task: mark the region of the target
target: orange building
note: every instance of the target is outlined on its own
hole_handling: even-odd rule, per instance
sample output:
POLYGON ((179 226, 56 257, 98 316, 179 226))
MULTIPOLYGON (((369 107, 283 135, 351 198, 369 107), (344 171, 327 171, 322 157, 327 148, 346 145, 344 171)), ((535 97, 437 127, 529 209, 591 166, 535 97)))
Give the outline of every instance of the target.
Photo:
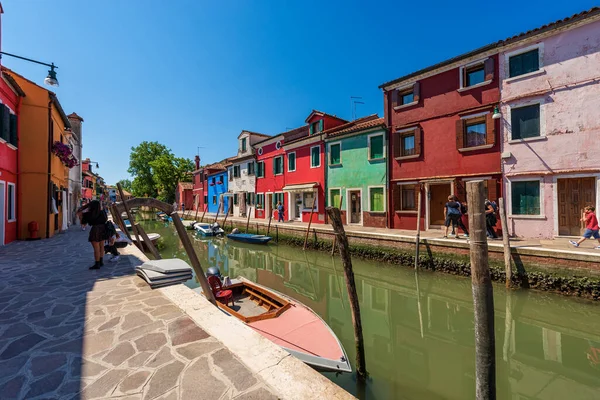
POLYGON ((71 125, 55 94, 3 66, 3 73, 12 77, 26 94, 22 101, 20 113, 19 160, 19 172, 20 184, 17 190, 18 216, 18 239, 25 239, 29 237, 28 224, 33 221, 37 222, 39 227, 38 236, 45 238, 51 237, 61 230, 67 229, 67 214, 67 200, 69 184, 69 161, 65 159, 66 145, 71 134, 71 125))

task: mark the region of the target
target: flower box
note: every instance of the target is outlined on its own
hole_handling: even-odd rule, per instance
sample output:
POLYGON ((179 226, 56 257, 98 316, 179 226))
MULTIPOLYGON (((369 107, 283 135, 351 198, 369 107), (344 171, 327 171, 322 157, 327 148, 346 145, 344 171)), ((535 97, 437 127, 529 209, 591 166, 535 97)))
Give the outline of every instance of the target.
POLYGON ((56 155, 64 165, 70 169, 78 165, 79 165, 79 161, 73 156, 71 147, 59 141, 54 141, 52 148, 52 154, 56 155))

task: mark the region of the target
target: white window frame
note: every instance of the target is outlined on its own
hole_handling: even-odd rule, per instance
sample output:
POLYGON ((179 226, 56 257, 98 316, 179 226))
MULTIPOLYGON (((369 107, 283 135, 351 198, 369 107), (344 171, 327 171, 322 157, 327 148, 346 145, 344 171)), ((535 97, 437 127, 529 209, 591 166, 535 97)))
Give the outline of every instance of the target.
MULTIPOLYGON (((329 204, 329 207, 336 207, 339 205, 335 204, 330 204, 331 200, 331 192, 334 190, 338 190, 341 197, 343 194, 342 187, 332 187, 330 188, 329 189, 328 196, 327 201, 328 199, 327 203, 329 204)), ((341 206, 340 205, 340 210, 342 210, 341 206)), ((342 201, 343 203, 343 198, 342 201)))
MULTIPOLYGON (((340 166, 343 164, 342 155, 342 143, 341 141, 338 141, 334 142, 328 143, 328 152, 329 156, 327 161, 329 166, 340 166), (331 147, 336 145, 340 145, 340 158, 339 163, 333 164, 331 162, 331 147)), ((311 163, 312 161, 312 153, 311 155, 311 163)))
POLYGON ((367 187, 367 193, 368 197, 367 200, 368 208, 368 212, 375 213, 385 213, 387 209, 386 189, 386 185, 373 185, 367 187), (372 211, 370 194, 371 190, 376 188, 382 188, 383 190, 383 195, 384 203, 383 201, 384 210, 382 211, 372 211))
POLYGON ((545 98, 537 98, 533 99, 510 104, 508 104, 507 109, 507 120, 509 128, 509 134, 508 143, 510 144, 535 141, 547 140, 546 131, 545 106, 545 98), (533 105, 539 104, 540 110, 540 136, 522 139, 512 139, 512 110, 533 105))
POLYGON ((278 156, 274 157, 273 158, 273 174, 274 176, 278 176, 283 175, 284 171, 285 171, 284 164, 283 165, 284 160, 283 155, 278 156), (275 160, 279 159, 277 158, 281 159, 281 172, 276 174, 275 171, 275 160))
POLYGON ((297 163, 297 159, 296 152, 295 151, 287 153, 287 172, 295 172, 296 170, 297 163), (289 169, 289 157, 292 153, 294 156, 294 169, 289 169))
POLYGON ((367 139, 368 141, 368 160, 371 161, 375 161, 384 160, 386 159, 387 149, 385 137, 385 133, 375 133, 368 135, 367 139), (371 139, 377 136, 382 136, 383 138, 383 157, 381 158, 371 158, 371 139))
POLYGON ((6 216, 7 222, 16 222, 17 218, 16 217, 16 184, 14 183, 7 182, 6 189, 6 209, 7 213, 6 216), (9 202, 8 201, 10 192, 8 188, 12 186, 12 208, 10 211, 8 207, 9 202), (8 218, 9 212, 14 217, 11 219, 8 218))
POLYGON ((543 61, 544 59, 544 42, 540 42, 529 46, 511 51, 504 54, 505 62, 504 75, 505 77, 504 82, 509 83, 518 80, 538 75, 545 74, 545 70, 543 61), (509 77, 510 71, 510 58, 522 54, 537 49, 538 49, 538 62, 539 70, 513 77, 509 77))
POLYGON ((263 153, 263 149, 261 146, 257 151, 258 155, 262 155, 263 153))
POLYGON ((310 168, 320 168, 321 166, 321 146, 319 145, 315 146, 311 146, 310 149, 310 168), (313 148, 317 148, 319 151, 319 164, 315 166, 312 165, 312 154, 313 148))
POLYGON ((464 70, 466 69, 480 64, 484 66, 484 80, 485 78, 485 64, 486 60, 491 57, 485 57, 487 58, 477 60, 464 65, 459 68, 459 79, 460 83, 458 91, 461 92, 469 90, 475 88, 484 86, 490 84, 493 80, 485 80, 477 84, 469 86, 465 86, 464 77, 464 70))
POLYGON ((261 206, 262 206, 260 210, 265 210, 265 193, 263 192, 259 193, 255 193, 255 200, 254 207, 256 210, 256 206, 260 203, 258 203, 258 196, 262 196, 262 202, 261 206))
POLYGON ((255 173, 256 178, 264 178, 265 176, 265 171, 264 164, 265 166, 264 160, 263 160, 255 162, 257 163, 255 173), (261 169, 262 173, 260 176, 258 173, 259 167, 258 169, 258 164, 262 164, 262 165, 261 169))
POLYGON ((507 177, 507 181, 508 197, 507 201, 508 209, 508 213, 507 217, 514 219, 526 219, 545 220, 546 218, 545 212, 544 195, 544 180, 542 177, 531 176, 527 177, 521 177, 515 178, 507 177), (528 182, 531 181, 538 181, 540 186, 540 215, 521 215, 512 213, 512 186, 513 182, 528 182))
POLYGON ((248 137, 243 137, 241 138, 240 139, 240 152, 243 153, 247 152, 248 150, 248 137), (245 141, 245 146, 246 148, 244 150, 244 143, 245 141))
MULTIPOLYGON (((410 182, 405 182, 397 183, 397 186, 401 192, 400 195, 400 205, 402 208, 402 190, 401 186, 418 186, 420 182, 416 181, 412 181, 410 182)), ((416 204, 417 209, 413 210, 401 210, 403 209, 397 210, 392 210, 396 213, 408 214, 412 214, 416 215, 418 212, 418 204, 416 204)))

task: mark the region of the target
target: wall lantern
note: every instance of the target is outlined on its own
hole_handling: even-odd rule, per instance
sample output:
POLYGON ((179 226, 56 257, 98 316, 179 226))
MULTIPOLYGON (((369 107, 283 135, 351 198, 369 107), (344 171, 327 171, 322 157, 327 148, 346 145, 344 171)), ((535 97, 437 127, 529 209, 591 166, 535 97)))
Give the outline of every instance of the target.
POLYGON ((500 119, 502 115, 501 114, 497 105, 494 109, 492 117, 494 119, 500 119))

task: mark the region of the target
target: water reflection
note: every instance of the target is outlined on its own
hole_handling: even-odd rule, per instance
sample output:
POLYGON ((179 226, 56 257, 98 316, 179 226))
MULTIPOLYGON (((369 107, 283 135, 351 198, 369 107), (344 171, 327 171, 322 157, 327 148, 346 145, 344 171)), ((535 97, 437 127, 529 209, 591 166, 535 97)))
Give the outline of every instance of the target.
MULTIPOLYGON (((356 285, 362 314, 367 366, 370 377, 364 397, 372 399, 474 399, 474 344, 473 313, 470 282, 463 278, 420 272, 417 277, 410 268, 397 268, 354 259, 356 285)), ((498 399, 597 399, 600 380, 600 324, 596 304, 538 292, 513 292, 508 297, 502 287, 495 286, 497 372, 498 399)), ((328 255, 284 246, 256 246, 230 242, 224 239, 194 241, 202 263, 206 266, 218 265, 223 273, 233 277, 242 276, 291 296, 309 306, 323 318, 340 338, 351 360, 355 359, 353 330, 341 263, 328 255)), ((159 232, 165 239, 164 256, 186 258, 171 227, 152 225, 146 231, 159 232)), ((356 394, 356 384, 351 375, 325 375, 352 393, 356 394)), ((186 283, 191 287, 199 286, 196 280, 186 283)))

